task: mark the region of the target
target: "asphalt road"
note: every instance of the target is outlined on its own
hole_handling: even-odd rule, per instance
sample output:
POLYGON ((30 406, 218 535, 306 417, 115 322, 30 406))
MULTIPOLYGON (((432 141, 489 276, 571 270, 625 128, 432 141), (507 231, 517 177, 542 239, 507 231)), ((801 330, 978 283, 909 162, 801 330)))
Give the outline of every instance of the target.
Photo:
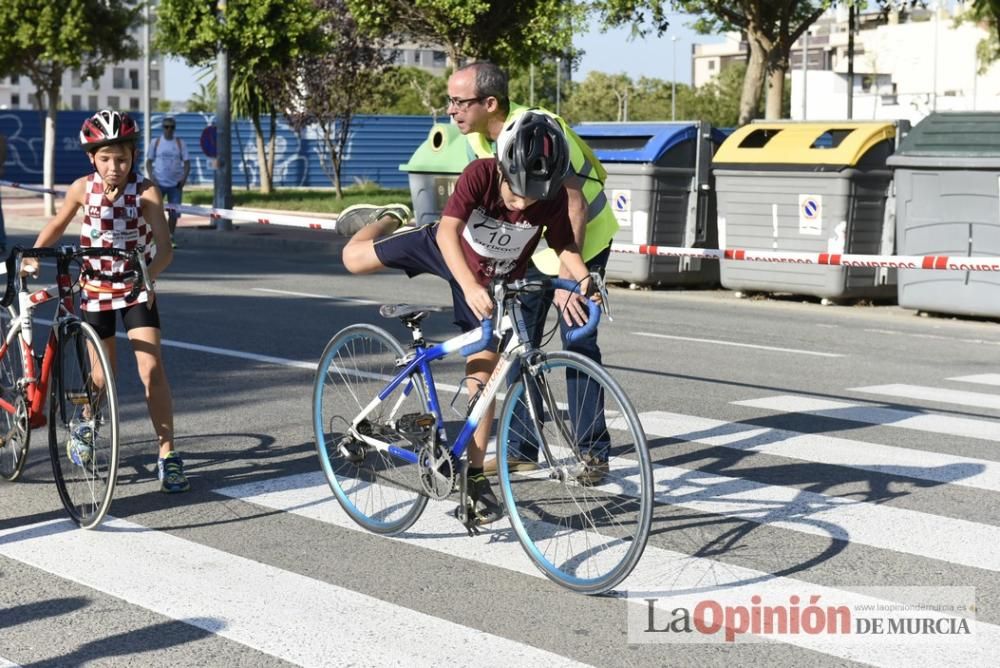
MULTIPOLYGON (((653 531, 644 560, 615 596, 588 598, 562 590, 537 574, 504 522, 478 538, 468 538, 442 505, 432 505, 406 538, 386 539, 360 531, 336 506, 318 470, 310 422, 311 371, 329 337, 354 322, 379 323, 402 337, 406 330, 378 317, 374 304, 404 301, 448 305, 450 299, 440 280, 389 273, 361 278, 346 275, 330 244, 248 243, 229 249, 188 236, 159 285, 165 359, 174 394, 178 448, 184 455, 193 490, 166 497, 157 491, 154 437, 127 344, 118 349, 125 457, 111 519, 97 532, 76 531, 65 519, 51 480, 45 431, 37 432, 24 480, 0 488, 0 658, 21 666, 106 665, 523 665, 580 663, 601 666, 872 665, 998 665, 1000 628, 1000 456, 1000 328, 997 323, 925 317, 892 306, 824 306, 806 299, 738 299, 727 291, 612 291, 614 322, 600 326, 606 366, 624 387, 642 416, 658 472, 653 531), (968 637, 799 635, 780 642, 680 642, 679 634, 628 635, 648 621, 641 597, 680 601, 690 597, 761 596, 768 605, 821 596, 821 605, 838 605, 870 587, 888 587, 871 600, 898 601, 919 586, 931 597, 974 587, 977 623, 968 637)), ((431 318, 425 333, 438 340, 453 334, 448 312, 431 318)), ((443 362, 438 382, 458 384, 461 362, 443 362)))

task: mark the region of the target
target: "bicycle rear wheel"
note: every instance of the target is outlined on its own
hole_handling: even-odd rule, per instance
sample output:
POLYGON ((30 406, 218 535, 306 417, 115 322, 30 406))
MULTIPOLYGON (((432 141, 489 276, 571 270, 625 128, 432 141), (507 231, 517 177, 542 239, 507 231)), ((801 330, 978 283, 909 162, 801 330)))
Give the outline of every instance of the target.
POLYGON ((498 467, 503 497, 516 533, 528 556, 550 579, 574 591, 597 595, 613 588, 632 572, 646 545, 651 523, 653 499, 652 470, 644 432, 628 397, 605 370, 589 359, 571 352, 542 353, 509 389, 501 412, 498 439, 498 467), (526 450, 544 442, 548 450, 540 455, 537 470, 523 464, 526 450), (542 411, 537 422, 530 417, 529 400, 542 411), (520 459, 518 467, 508 463, 520 459))
MULTIPOLYGON (((327 480, 339 503, 353 520, 370 531, 389 535, 403 532, 414 523, 426 506, 427 498, 420 490, 418 467, 353 438, 348 432, 352 421, 385 387, 397 372, 396 361, 405 355, 403 348, 391 334, 377 327, 360 324, 345 328, 332 338, 322 354, 315 378, 313 396, 313 422, 318 456, 327 480)), ((409 384, 405 383, 372 412, 357 428, 381 440, 394 441, 386 423, 407 414, 426 414, 428 407, 422 376, 414 376, 409 384)))
POLYGON ((119 427, 117 399, 112 369, 100 339, 92 327, 79 320, 72 320, 60 326, 58 345, 49 405, 49 444, 54 476, 61 501, 72 519, 83 528, 89 529, 99 524, 110 508, 117 478, 119 455, 119 427))
MULTIPOLYGON (((0 478, 15 482, 21 475, 26 462, 30 441, 30 429, 28 423, 27 407, 22 390, 17 384, 24 376, 23 352, 19 335, 15 335, 8 349, 0 361, 0 398, 4 402, 0 412, 0 478)), ((10 318, 6 310, 0 308, 0 341, 5 340, 9 332, 10 318)))

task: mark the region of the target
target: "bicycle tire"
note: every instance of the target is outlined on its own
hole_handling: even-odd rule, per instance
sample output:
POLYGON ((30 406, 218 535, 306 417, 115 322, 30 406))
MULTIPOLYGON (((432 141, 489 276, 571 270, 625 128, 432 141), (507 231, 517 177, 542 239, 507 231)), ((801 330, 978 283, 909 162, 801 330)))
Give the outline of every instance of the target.
POLYGON ((559 351, 539 354, 509 388, 501 413, 498 434, 498 469, 503 497, 514 530, 527 555, 548 578, 571 590, 586 594, 602 594, 612 589, 629 575, 642 555, 650 530, 654 495, 652 468, 645 435, 634 407, 617 382, 598 364, 576 353, 559 351), (550 457, 541 456, 536 471, 506 464, 524 453, 514 453, 512 443, 537 442, 541 433, 549 445, 550 457), (540 425, 529 417, 527 425, 514 410, 521 401, 526 406, 532 388, 536 389, 543 411, 540 425), (589 415, 580 412, 584 405, 584 396, 599 397, 589 392, 603 391, 604 410, 589 415), (609 441, 608 455, 596 454, 596 461, 583 463, 593 443, 609 441), (571 393, 570 378, 581 384, 571 393), (598 416, 612 416, 604 427, 598 416), (609 461, 608 470, 600 468, 599 461, 609 461), (584 439, 583 435, 589 432, 597 436, 584 439))
MULTIPOLYGON (((24 358, 19 333, 15 334, 10 346, 0 361, 0 394, 5 402, 13 407, 13 411, 0 409, 0 478, 12 482, 20 478, 26 462, 29 449, 31 432, 28 422, 27 407, 22 390, 16 383, 24 377, 24 358)), ((10 317, 6 310, 0 308, 0 340, 6 340, 10 324, 10 317)))
POLYGON ((111 505, 118 473, 119 451, 119 422, 117 397, 113 372, 101 340, 91 326, 79 320, 73 319, 59 325, 57 351, 49 400, 49 445, 54 477, 61 501, 72 520, 84 529, 94 528, 103 520, 111 505))
MULTIPOLYGON (((317 454, 328 483, 341 506, 355 522, 374 533, 392 535, 403 532, 413 524, 423 511, 428 500, 420 489, 417 465, 406 463, 389 454, 367 446, 346 436, 345 430, 371 399, 375 398, 397 372, 395 363, 406 354, 400 343, 388 332, 375 326, 360 324, 344 328, 329 341, 320 359, 313 387, 313 423, 317 454)), ((428 405, 422 376, 414 375, 412 389, 401 403, 396 404, 400 389, 372 413, 371 427, 376 430, 390 410, 394 416, 414 412, 427 413, 428 405)))

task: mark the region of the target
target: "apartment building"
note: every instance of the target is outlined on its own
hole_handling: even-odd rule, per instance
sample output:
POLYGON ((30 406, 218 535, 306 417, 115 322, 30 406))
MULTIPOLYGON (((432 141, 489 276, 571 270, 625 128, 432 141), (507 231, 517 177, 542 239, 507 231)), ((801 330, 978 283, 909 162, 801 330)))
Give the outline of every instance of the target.
MULTIPOLYGON (((819 19, 791 49, 791 115, 792 119, 847 118, 849 85, 851 92, 851 116, 855 119, 907 119, 915 123, 932 111, 959 110, 1000 110, 1000 64, 994 64, 981 74, 975 48, 988 35, 985 27, 958 20, 966 8, 962 2, 942 3, 931 9, 916 8, 905 12, 894 11, 887 14, 872 12, 861 13, 856 19, 852 82, 848 76, 848 18, 846 9, 830 10, 819 19)), ((724 43, 695 45, 693 57, 693 81, 695 86, 704 85, 732 62, 745 62, 747 50, 738 33, 732 33, 724 43)))
MULTIPOLYGON (((139 112, 142 108, 142 82, 143 60, 125 60, 107 67, 98 79, 87 79, 78 69, 64 72, 60 94, 60 108, 70 110, 94 110, 109 107, 139 112)), ((26 75, 0 78, 0 109, 43 109, 46 105, 39 101, 35 85, 26 75)), ((163 96, 162 61, 155 57, 151 66, 150 91, 152 108, 156 109, 159 101, 163 96)))

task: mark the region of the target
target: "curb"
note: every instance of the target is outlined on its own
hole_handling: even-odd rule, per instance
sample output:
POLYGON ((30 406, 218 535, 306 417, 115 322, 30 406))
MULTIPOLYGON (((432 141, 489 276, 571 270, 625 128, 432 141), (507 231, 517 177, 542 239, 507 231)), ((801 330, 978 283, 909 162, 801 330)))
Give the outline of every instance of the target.
POLYGON ((346 238, 331 231, 317 230, 300 231, 301 236, 288 237, 289 228, 266 225, 254 225, 252 226, 234 226, 232 230, 219 230, 208 227, 179 227, 175 232, 174 236, 179 248, 190 247, 247 249, 262 250, 281 250, 297 252, 339 253, 347 242, 346 238))

